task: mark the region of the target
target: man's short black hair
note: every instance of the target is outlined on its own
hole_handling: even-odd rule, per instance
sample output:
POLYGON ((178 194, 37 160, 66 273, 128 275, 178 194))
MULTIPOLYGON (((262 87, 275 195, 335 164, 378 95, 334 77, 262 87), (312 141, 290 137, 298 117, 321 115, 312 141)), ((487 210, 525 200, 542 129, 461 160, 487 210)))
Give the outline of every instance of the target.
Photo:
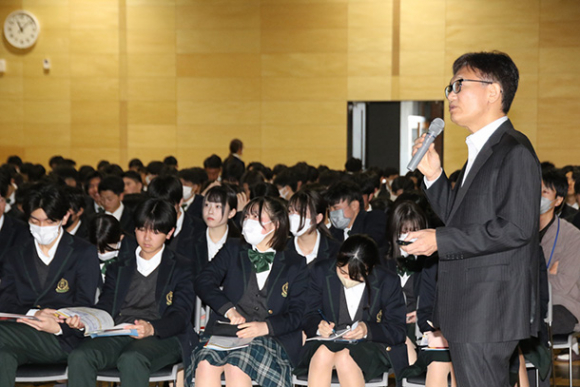
POLYGON ((234 154, 239 152, 239 150, 243 148, 243 144, 241 140, 237 139, 232 139, 229 146, 230 152, 230 153, 234 154))
POLYGON ((415 185, 411 178, 406 176, 398 176, 392 181, 391 186, 393 192, 395 193, 399 190, 402 189, 404 193, 405 192, 410 191, 415 189, 415 185))
POLYGON ((140 183, 142 184, 142 180, 141 175, 137 172, 133 170, 129 170, 129 171, 124 172, 122 177, 124 178, 128 178, 135 181, 135 182, 140 183))
POLYGON ((556 197, 566 198, 568 190, 568 182, 564 172, 562 170, 552 169, 543 172, 542 177, 543 182, 546 187, 552 189, 556 191, 556 197))
POLYGON ((333 183, 328 189, 324 196, 330 207, 337 204, 343 200, 346 200, 349 204, 355 200, 360 202, 362 207, 363 200, 361 190, 355 183, 348 181, 338 181, 340 182, 333 183))
POLYGON ((49 219, 53 221, 59 221, 63 219, 67 213, 70 207, 67 196, 65 194, 63 188, 56 184, 43 182, 33 185, 23 203, 23 210, 27 217, 30 217, 31 213, 38 209, 43 209, 49 219))
POLYGON ((36 164, 32 166, 31 166, 29 171, 28 172, 28 181, 33 183, 38 182, 44 178, 46 174, 46 170, 45 167, 40 164, 36 164))
POLYGON ((64 159, 63 157, 59 155, 55 155, 49 159, 49 166, 51 166, 51 167, 59 165, 64 159))
POLYGON ((101 171, 105 169, 106 167, 110 165, 110 162, 107 160, 102 160, 98 162, 97 166, 97 170, 101 171))
POLYGON ((144 167, 143 163, 140 159, 136 158, 134 158, 130 160, 128 166, 130 168, 136 167, 139 168, 144 167))
POLYGON ((250 189, 254 186, 265 181, 265 179, 263 175, 260 171, 255 169, 256 170, 249 170, 245 172, 242 176, 240 180, 240 185, 247 184, 249 189, 250 189))
POLYGON ((16 155, 12 155, 7 158, 7 163, 18 167, 19 168, 21 167, 23 163, 22 159, 18 156, 16 155))
POLYGON ((386 177, 394 176, 399 175, 399 171, 397 168, 391 167, 386 167, 383 171, 383 176, 386 177))
POLYGON ((175 206, 179 204, 183 197, 183 192, 181 180, 175 176, 167 175, 162 175, 154 178, 149 184, 147 193, 152 198, 165 200, 175 206))
POLYGON ((367 171, 365 172, 359 172, 354 175, 354 182, 360 187, 362 194, 367 195, 373 194, 376 190, 380 188, 380 178, 377 174, 372 172, 367 171))
POLYGON ((345 170, 348 172, 353 172, 351 173, 360 172, 362 169, 362 162, 361 160, 357 158, 351 157, 346 161, 345 166, 345 170))
POLYGON ((146 169, 147 173, 153 175, 160 175, 164 169, 165 165, 163 162, 159 161, 152 161, 147 165, 146 169))
POLYGON ((218 155, 214 154, 212 154, 212 155, 205 159, 203 164, 205 169, 206 168, 218 169, 222 167, 222 160, 218 155))
POLYGON ((224 181, 236 184, 239 183, 241 178, 244 173, 245 169, 242 163, 234 162, 227 162, 222 172, 222 181, 224 181))
POLYGON ((110 175, 103 178, 99 184, 98 188, 99 192, 107 191, 111 191, 117 195, 121 195, 124 191, 124 183, 123 179, 119 176, 114 175, 110 175))
POLYGON ((149 229, 160 232, 167 235, 176 225, 177 219, 177 213, 175 207, 167 201, 161 199, 151 198, 144 201, 137 206, 135 210, 134 219, 136 228, 142 228, 149 229))
POLYGON ((175 168, 177 167, 178 163, 177 159, 174 156, 170 155, 164 158, 163 163, 167 166, 169 166, 175 168))
POLYGON ((289 186, 293 192, 297 192, 298 183, 299 179, 294 168, 288 168, 281 171, 274 179, 273 183, 278 186, 282 187, 289 186))
POLYGON ((115 175, 121 177, 122 177, 124 172, 121 166, 117 164, 110 164, 108 165, 102 169, 103 174, 106 175, 115 175))
POLYGON ((507 54, 497 51, 487 52, 468 53, 463 55, 456 60, 453 65, 453 74, 458 74, 456 73, 465 67, 474 71, 484 80, 496 82, 500 84, 502 92, 502 109, 505 114, 508 113, 516 93, 519 81, 519 71, 515 64, 507 54))
POLYGON ((79 174, 77 170, 71 167, 60 165, 54 169, 53 173, 64 180, 68 179, 72 179, 76 182, 78 183, 79 179, 79 174))
POLYGON ((318 181, 320 184, 327 187, 341 180, 342 176, 344 172, 337 171, 335 170, 330 170, 330 169, 320 173, 318 181))
POLYGON ((82 209, 86 208, 86 197, 81 187, 64 186, 63 189, 68 201, 69 201, 70 207, 73 211, 73 212, 78 213, 82 209))
POLYGON ((572 172, 572 178, 575 182, 576 181, 580 180, 580 167, 572 165, 567 165, 562 168, 562 172, 566 175, 567 173, 572 172))
POLYGON ((191 183, 201 186, 208 181, 208 177, 207 173, 204 168, 196 167, 192 167, 194 168, 189 168, 179 171, 178 176, 179 178, 191 183))

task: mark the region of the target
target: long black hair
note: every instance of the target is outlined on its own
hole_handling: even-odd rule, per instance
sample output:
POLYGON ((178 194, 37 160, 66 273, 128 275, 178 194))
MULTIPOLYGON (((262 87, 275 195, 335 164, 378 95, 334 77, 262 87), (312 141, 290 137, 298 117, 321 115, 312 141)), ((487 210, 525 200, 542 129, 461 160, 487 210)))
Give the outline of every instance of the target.
POLYGON ((271 241, 271 247, 277 251, 283 251, 286 247, 289 231, 289 226, 288 211, 284 203, 281 199, 263 196, 252 199, 245 207, 242 214, 243 222, 251 214, 256 215, 261 226, 262 225, 261 218, 263 212, 267 213, 271 220, 275 225, 274 235, 271 241))
POLYGON ((311 225, 315 225, 316 229, 322 234, 330 238, 332 238, 327 226, 325 225, 324 220, 328 204, 320 192, 309 188, 303 188, 294 194, 290 199, 288 206, 299 214, 301 219, 299 227, 300 230, 304 226, 308 211, 310 211, 311 219, 311 225), (316 218, 318 214, 323 214, 323 220, 319 223, 317 223, 316 218))

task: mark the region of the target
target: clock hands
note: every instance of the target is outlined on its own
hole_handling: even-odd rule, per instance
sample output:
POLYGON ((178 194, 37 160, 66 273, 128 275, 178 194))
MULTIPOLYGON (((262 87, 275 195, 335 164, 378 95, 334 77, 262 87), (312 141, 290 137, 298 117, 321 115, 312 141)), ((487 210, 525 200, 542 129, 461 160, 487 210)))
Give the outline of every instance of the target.
POLYGON ((23 28, 18 21, 16 21, 18 26, 20 30, 20 32, 23 32, 23 28))

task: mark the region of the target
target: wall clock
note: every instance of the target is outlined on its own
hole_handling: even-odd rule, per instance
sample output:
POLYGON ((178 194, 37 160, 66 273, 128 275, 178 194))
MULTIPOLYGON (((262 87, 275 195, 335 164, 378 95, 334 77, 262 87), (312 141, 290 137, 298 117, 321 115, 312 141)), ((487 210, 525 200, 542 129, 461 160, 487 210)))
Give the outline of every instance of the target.
POLYGON ((30 12, 22 10, 17 10, 8 15, 4 24, 4 34, 7 41, 13 46, 19 49, 25 49, 34 45, 38 38, 40 30, 40 26, 36 17, 30 12))

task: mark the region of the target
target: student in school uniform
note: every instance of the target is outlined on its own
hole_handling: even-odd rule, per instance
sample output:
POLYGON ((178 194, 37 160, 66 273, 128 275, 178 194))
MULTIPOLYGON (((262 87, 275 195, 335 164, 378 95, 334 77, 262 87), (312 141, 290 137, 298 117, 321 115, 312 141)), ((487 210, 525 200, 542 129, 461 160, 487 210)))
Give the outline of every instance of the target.
POLYGON ((6 199, 8 188, 10 181, 8 177, 4 174, 0 173, 0 276, 2 275, 3 257, 6 252, 13 246, 22 244, 23 242, 30 237, 27 225, 16 218, 5 215, 6 199))
MULTIPOLYGON (((128 323, 127 329, 137 329, 138 337, 122 336, 85 339, 69 356, 68 387, 95 386, 98 371, 116 367, 120 372, 122 386, 147 386, 151 373, 182 360, 188 361, 193 345, 197 343, 197 337, 190 323, 190 317, 195 297, 192 285, 193 280, 189 266, 184 259, 165 247, 165 241, 169 239, 175 228, 176 212, 173 206, 164 200, 149 199, 137 207, 135 214, 136 238, 139 245, 134 251, 127 251, 128 257, 120 258, 107 268, 105 286, 96 307, 106 311, 113 317, 115 324, 128 323)), ((76 328, 85 327, 76 316, 66 321, 70 326, 76 328)))
POLYGON ((291 197, 289 203, 289 212, 290 230, 293 236, 289 241, 287 247, 288 251, 295 251, 300 255, 305 257, 307 264, 310 268, 315 261, 335 258, 340 245, 337 241, 333 239, 325 224, 324 220, 327 207, 327 203, 320 192, 307 188, 303 188, 291 197))
POLYGON ((329 205, 329 215, 332 226, 329 231, 337 241, 341 242, 347 239, 349 235, 360 234, 366 234, 373 238, 381 249, 385 244, 386 224, 386 215, 381 211, 373 210, 368 212, 364 210, 364 204, 362 194, 359 188, 355 183, 348 181, 341 181, 331 185, 326 192, 325 198, 329 205))
POLYGON ((291 387, 291 366, 297 363, 302 342, 301 323, 306 305, 306 296, 308 271, 303 257, 284 250, 289 230, 287 209, 279 199, 261 197, 250 201, 244 210, 243 240, 229 239, 216 256, 196 279, 195 288, 200 298, 213 309, 205 334, 210 336, 216 328, 216 320, 227 321, 238 326, 237 336, 241 338, 254 338, 248 347, 227 351, 217 351, 199 346, 192 353, 193 364, 186 374, 186 383, 191 383, 194 374, 196 386, 220 386, 223 372, 227 386, 251 386, 252 380, 264 387, 291 387))
POLYGON ((168 175, 162 175, 155 178, 150 182, 148 193, 150 197, 166 200, 173 205, 177 212, 177 219, 175 227, 175 231, 168 243, 168 247, 175 252, 184 256, 192 263, 196 252, 193 247, 194 242, 197 236, 205 234, 206 226, 202 220, 196 217, 188 216, 182 206, 183 202, 183 193, 181 181, 176 176, 168 175))
POLYGON ((194 250, 194 257, 193 261, 194 269, 194 274, 197 276, 216 255, 228 239, 241 237, 240 232, 233 219, 237 212, 237 195, 230 185, 224 183, 219 186, 215 186, 208 190, 204 197, 202 217, 207 227, 206 232, 197 234, 193 244, 194 250))
POLYGON ((88 241, 88 224, 89 220, 84 214, 86 204, 84 192, 80 187, 73 187, 67 186, 63 188, 69 202, 70 206, 69 212, 70 214, 68 221, 64 226, 67 232, 70 234, 88 241))
POLYGON ((84 185, 85 189, 88 196, 86 199, 87 203, 85 209, 85 213, 88 217, 96 213, 104 212, 104 211, 99 194, 99 184, 103 178, 102 174, 98 171, 93 171, 87 175, 84 185))
POLYGON ((122 177, 125 185, 124 188, 124 193, 123 204, 132 210, 134 210, 136 206, 147 198, 143 191, 143 186, 141 174, 135 171, 130 170, 123 173, 122 177))
POLYGON ((217 181, 221 181, 220 177, 222 169, 222 160, 217 154, 213 154, 204 160, 204 168, 208 176, 208 181, 210 182, 217 181))
POLYGON ((5 254, 3 274, 0 283, 0 312, 33 315, 39 320, 20 319, 16 322, 0 321, 0 387, 13 387, 17 368, 21 364, 52 363, 66 363, 68 354, 78 343, 80 339, 66 324, 60 322, 54 315, 54 309, 69 307, 93 306, 98 284, 100 280, 96 249, 83 239, 73 237, 62 228, 68 219, 69 204, 61 188, 54 184, 40 183, 34 186, 24 204, 25 213, 29 215, 29 227, 33 238, 29 238, 26 242, 15 246, 5 254))
POLYGON ((115 217, 120 223, 123 232, 130 235, 134 235, 134 229, 133 212, 123 204, 124 192, 124 184, 123 180, 120 176, 110 175, 103 178, 98 187, 100 200, 105 212, 115 217))
POLYGON ((183 187, 183 207, 187 215, 201 219, 202 215, 202 211, 203 195, 201 195, 202 188, 208 180, 207 172, 202 168, 195 167, 193 168, 186 169, 179 171, 178 175, 183 187))
POLYGON ((327 338, 334 332, 345 329, 352 329, 342 337, 355 342, 313 340, 306 342, 301 361, 294 373, 300 375, 308 373, 308 384, 314 386, 330 386, 332 370, 336 369, 341 386, 364 386, 365 382, 381 375, 392 367, 397 375, 408 365, 405 344, 405 304, 399 281, 396 275, 380 265, 379 249, 374 241, 366 235, 355 235, 350 237, 341 245, 337 258, 318 261, 310 272, 307 315, 304 320, 303 328, 308 337, 322 336, 327 338))

